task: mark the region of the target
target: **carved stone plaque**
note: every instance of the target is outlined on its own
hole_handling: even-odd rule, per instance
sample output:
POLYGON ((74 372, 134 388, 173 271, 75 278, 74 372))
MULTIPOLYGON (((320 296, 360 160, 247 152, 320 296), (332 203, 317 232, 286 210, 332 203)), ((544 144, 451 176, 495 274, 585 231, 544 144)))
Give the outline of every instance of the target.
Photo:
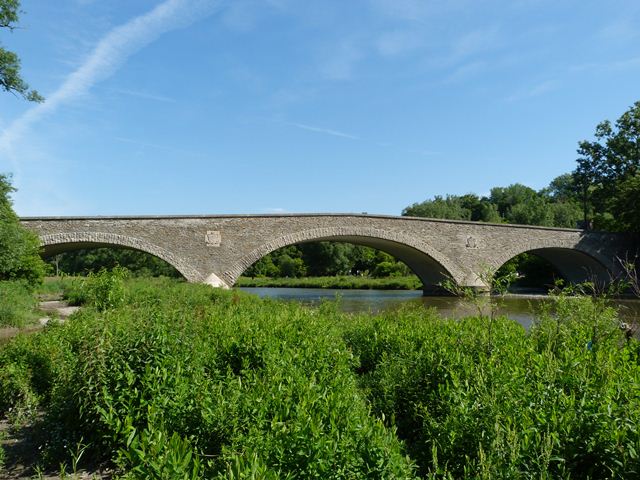
POLYGON ((207 246, 212 247, 219 247, 221 244, 221 232, 219 231, 207 231, 206 235, 205 236, 205 242, 207 246))
POLYGON ((472 249, 477 249, 478 247, 476 238, 475 238, 472 236, 468 236, 466 240, 466 247, 472 249))

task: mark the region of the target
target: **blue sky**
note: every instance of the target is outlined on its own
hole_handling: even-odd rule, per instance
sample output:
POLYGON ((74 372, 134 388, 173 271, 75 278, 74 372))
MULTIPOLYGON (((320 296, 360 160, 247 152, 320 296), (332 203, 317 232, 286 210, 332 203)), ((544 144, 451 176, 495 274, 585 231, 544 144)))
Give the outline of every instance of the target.
POLYGON ((14 174, 16 212, 22 215, 89 215, 320 212, 359 212, 399 214, 404 207, 439 194, 488 193, 491 187, 519 182, 540 189, 556 176, 574 169, 577 141, 590 138, 598 121, 616 118, 640 97, 640 2, 633 0, 585 1, 563 0, 134 0, 23 0, 21 29, 0 33, 0 43, 22 56, 24 78, 48 100, 42 105, 31 104, 6 93, 0 96, 0 171, 14 174))

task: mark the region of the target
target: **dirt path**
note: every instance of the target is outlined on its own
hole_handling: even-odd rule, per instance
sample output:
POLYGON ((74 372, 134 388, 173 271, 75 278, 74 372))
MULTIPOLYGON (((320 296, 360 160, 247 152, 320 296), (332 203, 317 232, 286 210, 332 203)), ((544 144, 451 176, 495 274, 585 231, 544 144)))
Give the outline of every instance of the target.
POLYGON ((32 333, 40 330, 50 321, 54 318, 64 321, 73 313, 77 311, 80 307, 74 306, 69 306, 66 302, 59 300, 44 300, 39 303, 39 309, 43 314, 36 324, 21 328, 9 327, 0 328, 0 344, 21 333, 32 333))

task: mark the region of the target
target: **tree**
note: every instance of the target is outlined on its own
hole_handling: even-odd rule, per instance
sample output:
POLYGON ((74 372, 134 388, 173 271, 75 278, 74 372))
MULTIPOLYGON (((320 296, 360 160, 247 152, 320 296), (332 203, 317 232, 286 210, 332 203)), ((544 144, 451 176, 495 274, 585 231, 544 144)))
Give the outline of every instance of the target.
POLYGON ((613 208, 618 214, 618 225, 624 230, 640 233, 640 173, 619 182, 617 194, 613 202, 613 208))
POLYGON ((618 218, 624 212, 614 209, 619 186, 640 172, 640 100, 624 112, 613 126, 609 121, 604 121, 597 125, 595 133, 595 141, 579 141, 577 166, 572 174, 575 182, 575 190, 582 200, 583 216, 586 224, 592 214, 597 227, 597 220, 609 222, 606 226, 610 228, 623 229, 625 223, 618 218))
MULTIPOLYGON (((0 87, 5 91, 20 95, 29 101, 40 102, 45 100, 36 90, 30 89, 29 85, 23 80, 20 74, 20 60, 17 54, 0 46, 0 87)), ((20 0, 0 0, 0 28, 5 28, 11 31, 15 29, 19 19, 20 0)))
POLYGON ((0 174, 0 280, 25 280, 32 285, 38 284, 42 281, 46 269, 45 264, 39 255, 40 249, 39 240, 36 235, 22 227, 17 216, 13 210, 10 195, 14 190, 7 175, 0 174))
POLYGON ((471 220, 471 210, 463 206, 460 196, 448 195, 446 197, 436 196, 431 200, 427 200, 420 203, 415 203, 409 207, 405 208, 402 212, 402 216, 410 216, 432 218, 458 220, 471 220))
POLYGON ((517 183, 504 187, 496 187, 491 189, 489 198, 490 202, 496 206, 501 217, 507 219, 509 222, 510 211, 515 205, 527 203, 534 200, 538 195, 536 191, 531 188, 521 184, 517 183))

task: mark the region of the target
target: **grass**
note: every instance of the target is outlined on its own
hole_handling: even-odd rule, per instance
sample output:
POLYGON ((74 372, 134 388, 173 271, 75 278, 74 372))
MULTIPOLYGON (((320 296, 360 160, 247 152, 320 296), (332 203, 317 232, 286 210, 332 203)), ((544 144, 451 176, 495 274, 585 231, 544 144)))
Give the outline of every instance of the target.
POLYGON ((346 289, 369 289, 392 290, 417 290, 422 288, 422 283, 416 275, 397 277, 378 278, 351 276, 313 277, 290 278, 248 277, 240 277, 235 285, 238 287, 274 287, 307 288, 346 289))
POLYGON ((553 315, 544 312, 529 333, 512 320, 477 317, 458 321, 440 319, 433 309, 411 308, 379 315, 344 315, 330 302, 313 309, 230 291, 164 280, 128 281, 113 279, 96 283, 114 287, 117 295, 79 283, 74 286, 86 307, 62 325, 53 325, 41 333, 16 338, 0 350, 0 413, 16 423, 32 418, 46 434, 42 440, 43 462, 71 464, 80 444, 86 457, 115 464, 122 478, 498 478, 636 478, 640 473, 640 347, 637 341, 625 339, 618 326, 615 311, 589 298, 557 298, 553 315), (107 305, 99 297, 105 295, 116 302, 107 305))

